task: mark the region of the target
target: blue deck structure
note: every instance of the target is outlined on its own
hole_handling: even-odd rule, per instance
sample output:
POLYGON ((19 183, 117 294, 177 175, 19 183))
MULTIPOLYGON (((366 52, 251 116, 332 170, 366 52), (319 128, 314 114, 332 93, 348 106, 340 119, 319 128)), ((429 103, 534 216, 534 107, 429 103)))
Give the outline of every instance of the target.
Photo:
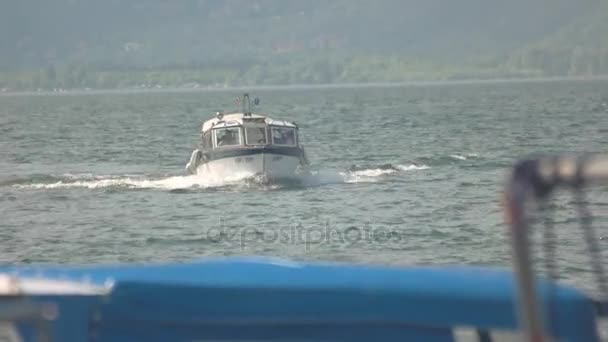
MULTIPOLYGON (((54 295, 50 294, 30 295, 19 300, 37 304, 55 303, 58 314, 50 323, 48 332, 52 341, 259 341, 266 340, 351 341, 455 341, 455 327, 468 327, 478 331, 480 336, 489 336, 495 330, 517 330, 517 322, 511 271, 470 267, 421 267, 405 268, 336 264, 301 264, 289 261, 255 258, 228 258, 206 260, 184 264, 132 265, 81 267, 3 267, 0 271, 22 279, 44 279, 81 284, 87 293, 54 295)), ((553 336, 563 341, 597 341, 595 321, 596 309, 592 300, 576 290, 542 281, 538 286, 553 336)), ((36 321, 23 320, 17 324, 19 332, 33 341, 33 332, 42 328, 36 321)), ((18 297, 5 297, 0 310, 8 313, 18 297)))

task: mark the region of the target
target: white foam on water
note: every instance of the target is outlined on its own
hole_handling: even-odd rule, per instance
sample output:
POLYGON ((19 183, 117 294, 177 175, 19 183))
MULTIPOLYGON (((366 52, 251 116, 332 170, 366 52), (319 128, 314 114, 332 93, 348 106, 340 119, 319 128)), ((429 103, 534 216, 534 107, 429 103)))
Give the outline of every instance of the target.
POLYGON ((409 171, 422 170, 429 169, 430 167, 426 165, 417 165, 411 164, 413 165, 395 165, 397 166, 395 167, 401 171, 409 171))
POLYGON ((20 188, 39 189, 77 188, 86 188, 93 189, 114 187, 135 188, 163 188, 167 189, 189 187, 193 186, 196 182, 188 177, 181 177, 177 176, 158 180, 138 179, 127 177, 110 178, 106 179, 84 180, 72 181, 68 180, 64 180, 52 183, 18 184, 14 186, 20 188))
POLYGON ((377 177, 387 174, 391 174, 399 171, 396 169, 383 169, 377 168, 379 169, 368 169, 353 171, 348 173, 349 176, 358 177, 366 177, 370 178, 377 177))
POLYGON ((454 154, 450 155, 450 157, 455 159, 462 160, 466 160, 470 158, 475 158, 479 156, 478 154, 474 153, 470 153, 462 155, 458 154, 454 154))
MULTIPOLYGON (((51 189, 74 188, 102 189, 107 188, 144 189, 176 190, 185 189, 208 188, 235 185, 241 185, 250 180, 256 181, 252 174, 238 174, 222 177, 206 174, 202 174, 182 176, 171 176, 162 178, 153 178, 140 175, 96 175, 86 173, 82 174, 64 174, 58 181, 24 184, 14 184, 13 187, 28 189, 51 189)), ((376 182, 382 176, 394 173, 428 169, 427 165, 410 165, 398 165, 381 168, 372 168, 352 171, 326 170, 312 171, 299 177, 296 181, 305 186, 316 186, 330 184, 376 182)))
POLYGON ((396 173, 401 172, 406 172, 411 171, 428 169, 429 167, 425 165, 416 165, 412 164, 410 165, 396 165, 392 167, 388 168, 372 168, 353 171, 345 172, 341 173, 346 183, 354 183, 375 182, 379 181, 382 176, 396 173))
POLYGON ((171 190, 197 188, 206 188, 223 186, 238 183, 251 175, 234 175, 220 179, 203 175, 174 176, 156 179, 152 179, 139 176, 101 176, 79 175, 76 177, 64 177, 65 179, 57 182, 49 183, 19 184, 14 186, 20 188, 41 189, 76 188, 86 188, 90 189, 111 188, 154 189, 171 190))

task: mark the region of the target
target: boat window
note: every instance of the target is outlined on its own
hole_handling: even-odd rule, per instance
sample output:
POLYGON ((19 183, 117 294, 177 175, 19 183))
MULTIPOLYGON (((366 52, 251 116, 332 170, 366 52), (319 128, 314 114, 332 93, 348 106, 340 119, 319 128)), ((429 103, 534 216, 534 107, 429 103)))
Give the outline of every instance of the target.
POLYGON ((229 146, 236 145, 240 145, 240 128, 236 127, 230 128, 215 129, 216 139, 216 146, 219 147, 229 146))
POLYGON ((286 127, 272 127, 272 134, 273 144, 278 145, 289 145, 291 146, 296 145, 295 130, 294 128, 286 127))
POLYGON ((247 144, 250 145, 265 145, 267 140, 266 139, 266 131, 265 127, 248 127, 245 129, 247 144))

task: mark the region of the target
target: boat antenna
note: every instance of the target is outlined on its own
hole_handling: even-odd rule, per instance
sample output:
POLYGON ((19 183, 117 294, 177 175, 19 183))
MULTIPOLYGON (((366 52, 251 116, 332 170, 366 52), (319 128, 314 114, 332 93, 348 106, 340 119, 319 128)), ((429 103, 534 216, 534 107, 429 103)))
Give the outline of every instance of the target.
POLYGON ((250 98, 248 93, 244 93, 243 98, 243 103, 242 101, 243 107, 243 112, 244 116, 251 116, 251 105, 250 98), (246 110, 245 108, 246 106, 246 110))
MULTIPOLYGON (((251 100, 249 94, 250 93, 244 93, 243 97, 242 106, 242 111, 245 117, 246 116, 252 117, 251 116, 252 112, 251 111, 251 100)), ((259 105, 260 101, 258 97, 255 97, 253 103, 255 106, 259 105)), ((240 103, 240 98, 237 98, 237 104, 240 103)))

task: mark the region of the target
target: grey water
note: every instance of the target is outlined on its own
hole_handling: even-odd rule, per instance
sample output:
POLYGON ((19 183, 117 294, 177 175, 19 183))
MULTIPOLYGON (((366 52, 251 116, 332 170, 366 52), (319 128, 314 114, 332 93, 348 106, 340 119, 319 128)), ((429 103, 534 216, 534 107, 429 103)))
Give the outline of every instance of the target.
MULTIPOLYGON (((396 265, 469 265, 509 267, 511 262, 508 231, 503 219, 501 196, 508 170, 518 158, 545 153, 606 152, 608 140, 608 81, 558 81, 545 82, 421 85, 311 89, 264 89, 252 92, 262 100, 257 110, 278 118, 296 121, 314 173, 296 184, 259 184, 253 181, 216 180, 187 176, 183 169, 199 137, 200 124, 219 110, 237 110, 233 100, 239 91, 222 91, 0 96, 0 263, 93 263, 188 261, 206 257, 261 255, 308 261, 314 260, 396 265)), ((557 273, 562 280, 593 292, 596 287, 588 250, 569 196, 565 193, 554 207, 558 238, 551 242, 557 249, 557 273)), ((594 226, 601 249, 607 249, 608 198, 603 191, 589 192, 590 209, 596 218, 594 226)), ((535 251, 542 250, 540 224, 534 230, 535 251)))

